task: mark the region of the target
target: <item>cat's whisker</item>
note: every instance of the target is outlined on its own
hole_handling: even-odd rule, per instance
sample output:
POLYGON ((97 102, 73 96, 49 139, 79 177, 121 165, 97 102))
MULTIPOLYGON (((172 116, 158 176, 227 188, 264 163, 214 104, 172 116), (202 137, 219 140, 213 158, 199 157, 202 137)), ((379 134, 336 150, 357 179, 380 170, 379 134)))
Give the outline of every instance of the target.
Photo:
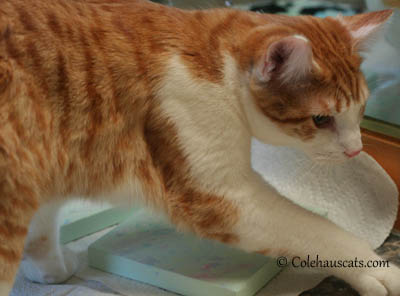
POLYGON ((301 159, 296 159, 296 163, 295 161, 296 166, 302 167, 304 165, 310 162, 308 159, 303 158, 301 159))
POLYGON ((363 146, 366 147, 378 147, 380 146, 376 143, 363 143, 363 146))
POLYGON ((315 174, 316 171, 321 168, 321 164, 317 162, 313 162, 312 166, 309 169, 307 173, 307 175, 311 174, 315 174))

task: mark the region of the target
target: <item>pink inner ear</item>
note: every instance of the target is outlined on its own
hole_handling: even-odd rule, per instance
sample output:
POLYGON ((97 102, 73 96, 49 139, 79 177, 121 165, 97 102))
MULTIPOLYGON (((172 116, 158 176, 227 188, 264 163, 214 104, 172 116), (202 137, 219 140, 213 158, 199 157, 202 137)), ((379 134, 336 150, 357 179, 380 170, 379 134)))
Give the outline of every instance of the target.
POLYGON ((378 24, 370 24, 361 27, 350 32, 353 38, 356 39, 364 39, 366 38, 376 30, 380 25, 378 24))
POLYGON ((308 40, 301 36, 292 36, 287 42, 291 49, 291 53, 288 58, 284 65, 281 77, 285 82, 298 80, 304 77, 311 71, 312 65, 312 52, 311 47, 308 40))
POLYGON ((276 74, 278 79, 285 83, 297 80, 302 78, 309 73, 312 67, 312 51, 308 40, 302 36, 294 35, 295 36, 286 37, 271 44, 268 48, 267 52, 262 61, 258 73, 259 79, 264 82, 269 81, 276 74))
POLYGON ((368 13, 360 14, 352 16, 339 16, 338 19, 349 31, 354 41, 354 45, 357 50, 362 51, 368 49, 368 44, 369 40, 374 39, 377 33, 379 33, 383 26, 388 20, 393 13, 393 10, 388 9, 388 10, 377 11, 368 13))

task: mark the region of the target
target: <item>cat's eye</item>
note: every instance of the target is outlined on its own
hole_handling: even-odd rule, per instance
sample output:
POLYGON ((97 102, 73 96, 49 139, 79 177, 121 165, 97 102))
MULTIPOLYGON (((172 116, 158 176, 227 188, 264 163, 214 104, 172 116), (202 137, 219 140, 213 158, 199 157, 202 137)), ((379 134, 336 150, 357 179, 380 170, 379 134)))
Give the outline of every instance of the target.
POLYGON ((333 118, 334 117, 330 116, 314 115, 316 116, 312 116, 313 121, 317 128, 325 128, 330 126, 333 122, 333 118))

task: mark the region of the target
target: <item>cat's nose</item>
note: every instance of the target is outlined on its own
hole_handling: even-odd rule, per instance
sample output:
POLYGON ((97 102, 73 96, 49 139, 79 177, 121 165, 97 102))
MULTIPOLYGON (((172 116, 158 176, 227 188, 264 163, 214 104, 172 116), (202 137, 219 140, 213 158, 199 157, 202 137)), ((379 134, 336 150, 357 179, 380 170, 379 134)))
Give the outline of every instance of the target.
POLYGON ((347 156, 350 158, 357 156, 362 150, 363 149, 358 149, 360 150, 352 151, 346 151, 344 152, 346 155, 347 156))

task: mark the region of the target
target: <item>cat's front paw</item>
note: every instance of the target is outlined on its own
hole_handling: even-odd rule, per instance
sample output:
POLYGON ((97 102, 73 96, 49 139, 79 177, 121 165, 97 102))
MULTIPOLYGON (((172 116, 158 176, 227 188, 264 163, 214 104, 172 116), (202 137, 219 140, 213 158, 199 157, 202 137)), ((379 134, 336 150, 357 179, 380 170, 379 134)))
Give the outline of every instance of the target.
POLYGON ((75 272, 79 266, 79 262, 77 256, 73 252, 68 249, 63 247, 59 251, 54 254, 40 258, 34 258, 27 256, 21 263, 21 267, 22 271, 26 278, 34 282, 46 284, 56 284, 64 282, 70 278, 75 272))
POLYGON ((400 269, 394 266, 389 268, 369 271, 364 273, 361 273, 357 280, 357 282, 352 285, 357 289, 361 296, 400 296, 400 269))

